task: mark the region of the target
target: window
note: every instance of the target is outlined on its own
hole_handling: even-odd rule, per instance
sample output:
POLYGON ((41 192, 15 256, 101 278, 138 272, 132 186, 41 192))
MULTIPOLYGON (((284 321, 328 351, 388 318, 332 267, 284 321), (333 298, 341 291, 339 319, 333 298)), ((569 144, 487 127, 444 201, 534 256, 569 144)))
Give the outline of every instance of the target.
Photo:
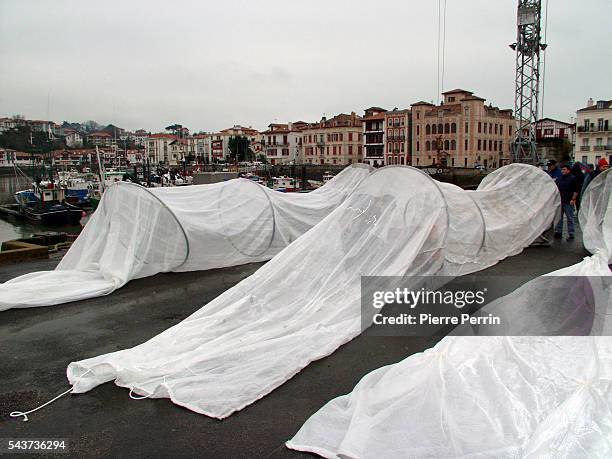
POLYGON ((434 124, 432 126, 432 134, 435 134, 433 135, 437 134, 437 126, 438 125, 434 124))
POLYGON ((478 148, 477 148, 480 152, 481 148, 481 139, 478 139, 478 148))
POLYGON ((481 133, 481 122, 478 122, 478 133, 481 133))
POLYGON ((342 147, 340 144, 338 147, 338 154, 341 155, 342 153, 342 147))
POLYGON ((468 157, 464 158, 464 167, 467 167, 467 158, 468 157))
POLYGON ((348 155, 352 155, 353 153, 353 147, 354 146, 350 145, 348 147, 348 155))
POLYGON ((450 147, 451 150, 456 150, 456 142, 453 138, 453 140, 451 140, 450 147))
POLYGON ((449 104, 450 102, 454 102, 455 101, 455 97, 453 96, 449 96, 448 99, 449 104))
POLYGON ((362 145, 358 145, 358 155, 362 156, 360 155, 362 155, 363 149, 362 145))
POLYGON ((468 148, 468 139, 465 139, 464 142, 464 151, 467 152, 468 148))
POLYGON ((420 119, 420 114, 421 113, 417 112, 416 117, 418 119, 420 119))
POLYGON ((486 138, 484 141, 483 139, 483 143, 482 147, 483 146, 482 150, 485 151, 487 150, 487 143, 486 138))
POLYGON ((588 160, 588 157, 586 156, 582 156, 582 162, 583 164, 587 164, 588 160))
POLYGON ((417 127, 416 134, 419 135, 420 135, 420 127, 418 124, 417 127))
POLYGON ((343 142, 341 141, 343 141, 343 133, 340 133, 339 136, 339 141, 343 142))
POLYGON ((443 133, 443 125, 444 124, 440 123, 438 125, 438 133, 441 134, 443 133))
POLYGON ((430 151, 430 149, 431 145, 429 140, 427 140, 425 144, 425 149, 426 151, 430 151))
POLYGON ((444 128, 444 133, 446 134, 450 133, 450 127, 449 123, 445 123, 444 128))
POLYGON ((445 140, 444 143, 444 150, 448 151, 450 148, 449 140, 445 140))
POLYGON ((348 134, 348 141, 351 142, 353 141, 353 134, 354 133, 350 132, 348 134))
POLYGON ((469 131, 469 126, 468 122, 465 122, 465 133, 467 134, 469 131))
POLYGON ((428 123, 426 126, 426 135, 430 135, 431 133, 430 125, 428 123))
POLYGON ((508 128, 508 136, 512 136, 512 125, 509 125, 508 128))
POLYGON ((493 149, 493 151, 497 151, 497 143, 498 143, 496 139, 494 142, 493 149))
POLYGON ((401 144, 401 152, 404 152, 404 142, 401 142, 400 146, 401 144))
POLYGON ((489 123, 489 134, 492 134, 492 123, 489 123))
POLYGON ((419 149, 420 145, 418 140, 416 143, 416 151, 420 151, 420 147, 419 149))
POLYGON ((489 151, 490 151, 494 150, 492 148, 492 140, 489 140, 489 151))
POLYGON ((497 134, 498 132, 498 126, 496 122, 494 128, 494 133, 497 134))
POLYGON ((456 123, 452 122, 454 123, 451 123, 451 133, 456 133, 457 131, 457 127, 456 123))
POLYGON ((603 118, 599 118, 597 121, 597 130, 600 131, 604 130, 604 120, 603 118))
POLYGON ((333 155, 336 155, 336 146, 333 146, 333 155))

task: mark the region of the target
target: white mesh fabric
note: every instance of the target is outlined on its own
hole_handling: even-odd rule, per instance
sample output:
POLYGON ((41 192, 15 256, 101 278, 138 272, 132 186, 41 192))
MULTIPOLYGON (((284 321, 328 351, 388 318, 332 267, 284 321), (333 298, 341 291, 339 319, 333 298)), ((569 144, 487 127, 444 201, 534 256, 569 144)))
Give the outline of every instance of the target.
MULTIPOLYGON (((260 398, 291 377, 312 361, 328 355, 361 332, 360 276, 423 276, 461 271, 458 259, 469 256, 470 272, 503 258, 505 253, 516 253, 531 242, 514 234, 494 251, 494 238, 487 239, 489 229, 478 226, 493 220, 484 215, 470 227, 461 228, 462 216, 451 214, 467 211, 480 216, 468 191, 462 199, 458 189, 441 186, 422 172, 409 167, 387 167, 377 171, 364 180, 347 200, 310 231, 290 245, 254 274, 220 296, 182 322, 139 346, 69 364, 67 374, 76 394, 112 380, 143 395, 165 397, 196 412, 219 418, 225 417, 260 398), (472 255, 460 247, 462 240, 471 241, 477 251, 472 255), (448 202, 459 203, 452 208, 448 202)), ((510 228, 522 221, 537 236, 551 223, 544 217, 537 232, 521 200, 508 200, 502 196, 519 194, 529 200, 529 189, 537 190, 529 204, 551 218, 557 209, 557 190, 550 178, 524 166, 503 168, 497 174, 521 174, 523 192, 504 190, 496 180, 481 193, 508 204, 508 209, 495 215, 506 215, 510 228)), ((497 225, 490 232, 502 232, 497 225)))
POLYGON ((599 174, 595 179, 593 179, 589 184, 582 199, 579 215, 580 226, 583 234, 583 241, 585 248, 594 254, 601 250, 608 254, 608 263, 612 263, 612 174, 609 169, 599 174))
POLYGON ((133 279, 150 276, 160 272, 203 270, 268 260, 320 221, 339 205, 369 173, 369 166, 354 165, 345 169, 324 186, 310 193, 279 193, 245 179, 237 179, 210 185, 148 189, 129 183, 118 182, 107 189, 99 206, 82 232, 54 271, 33 273, 18 277, 0 285, 0 311, 15 307, 29 307, 50 305, 108 294, 133 279))
POLYGON ((586 246, 594 255, 577 264, 535 279, 483 308, 482 316, 492 313, 514 320, 516 334, 556 320, 564 300, 557 297, 551 289, 555 282, 545 279, 554 276, 582 276, 574 306, 592 295, 593 319, 592 330, 609 336, 541 336, 499 337, 449 336, 427 351, 413 355, 398 363, 378 369, 365 376, 349 394, 330 401, 309 419, 287 444, 289 448, 318 454, 328 458, 483 457, 509 458, 524 457, 612 457, 612 358, 611 317, 612 293, 610 283, 602 282, 601 277, 612 275, 608 266, 610 241, 611 174, 599 176, 584 196, 580 216, 586 246))

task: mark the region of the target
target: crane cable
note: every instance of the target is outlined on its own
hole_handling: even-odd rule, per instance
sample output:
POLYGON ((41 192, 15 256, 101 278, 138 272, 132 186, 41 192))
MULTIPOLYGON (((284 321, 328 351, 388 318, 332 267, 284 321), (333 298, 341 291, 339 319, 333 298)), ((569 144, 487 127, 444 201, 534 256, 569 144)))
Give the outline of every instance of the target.
MULTIPOLYGON (((544 118, 544 108, 545 86, 546 64, 546 49, 543 50, 542 75, 542 87, 541 108, 541 112, 540 119, 544 118)), ((545 9, 544 32, 544 44, 547 44, 547 28, 548 6, 548 0, 546 0, 545 5, 545 9)))
POLYGON ((438 25, 437 48, 437 92, 435 100, 441 101, 441 94, 444 90, 445 58, 445 49, 446 27, 446 16, 447 0, 445 0, 442 8, 442 0, 438 0, 438 25))

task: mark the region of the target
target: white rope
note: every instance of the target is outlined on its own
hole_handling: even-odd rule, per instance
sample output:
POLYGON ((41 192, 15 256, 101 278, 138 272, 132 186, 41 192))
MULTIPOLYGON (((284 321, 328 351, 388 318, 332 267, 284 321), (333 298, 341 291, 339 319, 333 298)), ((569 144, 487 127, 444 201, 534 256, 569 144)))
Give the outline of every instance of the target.
POLYGON ((135 396, 134 397, 133 392, 135 388, 132 387, 130 390, 129 395, 130 398, 134 400, 140 400, 148 398, 152 396, 153 394, 154 393, 150 393, 144 396, 135 396))
MULTIPOLYGON (((74 386, 69 389, 50 400, 43 404, 31 410, 24 412, 18 411, 14 411, 9 414, 10 417, 19 417, 23 416, 23 422, 29 421, 28 415, 39 410, 48 405, 52 403, 65 395, 73 391, 74 386)), ((92 371, 90 369, 78 378, 75 384, 79 382, 81 378, 82 378, 86 375, 92 371)))

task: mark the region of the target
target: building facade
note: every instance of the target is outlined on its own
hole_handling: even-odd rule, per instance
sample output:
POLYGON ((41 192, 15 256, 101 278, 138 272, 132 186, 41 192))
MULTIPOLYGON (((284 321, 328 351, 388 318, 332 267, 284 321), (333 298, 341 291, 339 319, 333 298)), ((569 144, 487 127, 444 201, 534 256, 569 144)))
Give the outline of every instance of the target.
POLYGON ((109 133, 103 132, 96 132, 91 134, 87 135, 87 142, 91 145, 96 146, 109 147, 115 145, 115 142, 113 138, 109 133))
POLYGON ((595 103, 590 99, 586 107, 577 111, 576 126, 575 159, 583 163, 588 164, 596 165, 601 158, 606 158, 610 164, 612 161, 612 100, 600 100, 595 103))
POLYGON ((70 129, 65 129, 64 133, 65 135, 65 142, 67 147, 75 148, 79 148, 83 146, 83 139, 82 135, 78 132, 74 130, 70 129))
POLYGON ((378 107, 371 107, 365 110, 362 126, 363 130, 363 162, 376 167, 385 165, 385 109, 378 107))
POLYGON ((440 106, 421 101, 411 105, 412 133, 412 166, 445 165, 451 167, 475 167, 496 168, 508 162, 510 158, 510 144, 515 128, 515 122, 511 109, 503 109, 485 104, 485 99, 474 95, 469 91, 457 89, 443 92, 444 99, 440 106))
POLYGON ((384 113, 384 127, 385 131, 384 140, 384 165, 407 165, 411 164, 411 113, 409 109, 401 110, 395 109, 384 113))
POLYGON ((303 159, 302 146, 303 145, 302 132, 309 124, 299 121, 294 123, 290 122, 286 124, 272 123, 268 125, 268 130, 261 132, 262 138, 262 147, 268 163, 272 165, 285 164, 295 164, 302 163, 303 159))
POLYGON ((170 144, 177 138, 173 135, 164 133, 158 133, 156 134, 152 134, 147 137, 145 143, 145 159, 147 159, 153 164, 169 164, 170 156, 170 144))
POLYGON ((362 119, 353 112, 349 115, 345 114, 337 115, 330 119, 322 118, 320 122, 310 124, 302 130, 302 145, 303 151, 302 164, 329 164, 346 165, 363 161, 362 127, 362 119))

